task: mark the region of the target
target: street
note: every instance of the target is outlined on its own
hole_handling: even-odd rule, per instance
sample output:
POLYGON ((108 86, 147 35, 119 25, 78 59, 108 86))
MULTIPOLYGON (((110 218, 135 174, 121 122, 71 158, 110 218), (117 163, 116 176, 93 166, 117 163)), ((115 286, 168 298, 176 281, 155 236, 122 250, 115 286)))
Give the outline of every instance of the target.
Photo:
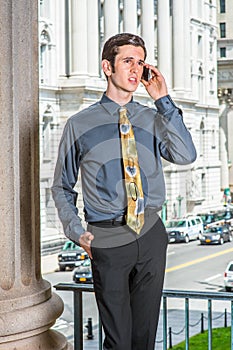
POLYGON ((164 289, 184 289, 188 290, 217 291, 223 291, 223 274, 228 262, 233 260, 233 243, 226 243, 222 245, 217 245, 203 246, 199 244, 199 241, 195 241, 187 244, 183 243, 179 244, 169 244, 164 289))
MULTIPOLYGON (((226 243, 222 245, 201 246, 198 241, 187 243, 169 244, 168 248, 166 273, 165 278, 164 289, 174 289, 207 291, 224 291, 223 282, 223 274, 228 262, 233 258, 233 243, 226 243)), ((58 319, 54 328, 65 334, 68 339, 72 342, 73 336, 73 301, 71 292, 57 292, 62 298, 65 304, 63 315, 58 319)), ((93 293, 86 293, 83 297, 84 303, 83 307, 84 319, 84 325, 90 316, 92 318, 93 330, 96 331, 98 320, 98 316, 93 293)), ((184 301, 179 299, 171 299, 168 303, 168 307, 177 326, 176 332, 183 327, 183 319, 184 301), (176 323, 178 317, 180 322, 176 323)), ((72 271, 67 271, 63 272, 58 272, 46 273, 43 277, 49 281, 53 286, 58 283, 65 282, 72 282, 72 271)), ((200 310, 206 310, 206 302, 197 300, 190 300, 190 309, 193 313, 194 321, 200 317, 200 310)), ((219 301, 214 303, 213 312, 223 313, 225 308, 230 312, 230 307, 229 303, 219 301)), ((160 321, 157 340, 161 339, 162 335, 162 322, 160 321)), ((90 339, 87 346, 86 349, 92 349, 90 339)), ((156 349, 162 349, 161 344, 157 344, 156 349)), ((195 332, 199 332, 200 327, 195 332)), ((173 322, 170 318, 169 322, 173 322)), ((93 349, 98 349, 94 346, 93 349)), ((223 319, 221 321, 223 326, 223 319)), ((184 333, 182 336, 184 340, 184 333)), ((178 342, 178 336, 176 342, 178 342)))

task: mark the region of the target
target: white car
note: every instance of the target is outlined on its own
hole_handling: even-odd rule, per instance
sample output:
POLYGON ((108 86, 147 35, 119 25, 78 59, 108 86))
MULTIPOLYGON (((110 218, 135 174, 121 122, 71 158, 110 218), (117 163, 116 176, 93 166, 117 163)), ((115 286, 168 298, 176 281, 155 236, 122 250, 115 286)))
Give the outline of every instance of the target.
POLYGON ((233 261, 231 261, 227 266, 227 267, 224 273, 224 284, 226 291, 231 291, 233 287, 233 261))
POLYGON ((168 234, 169 240, 169 242, 184 242, 188 243, 191 240, 195 240, 199 238, 203 233, 203 223, 201 218, 196 216, 197 217, 193 217, 189 216, 191 217, 185 218, 176 219, 168 220, 165 224, 166 230, 168 234))

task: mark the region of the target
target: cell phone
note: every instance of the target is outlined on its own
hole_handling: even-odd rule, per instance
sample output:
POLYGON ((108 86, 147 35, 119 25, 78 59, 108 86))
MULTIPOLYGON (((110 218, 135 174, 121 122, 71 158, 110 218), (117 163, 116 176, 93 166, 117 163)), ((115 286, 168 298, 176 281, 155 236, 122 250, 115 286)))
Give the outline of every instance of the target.
POLYGON ((150 69, 145 66, 143 68, 142 79, 145 79, 143 80, 148 81, 150 79, 151 75, 150 69))

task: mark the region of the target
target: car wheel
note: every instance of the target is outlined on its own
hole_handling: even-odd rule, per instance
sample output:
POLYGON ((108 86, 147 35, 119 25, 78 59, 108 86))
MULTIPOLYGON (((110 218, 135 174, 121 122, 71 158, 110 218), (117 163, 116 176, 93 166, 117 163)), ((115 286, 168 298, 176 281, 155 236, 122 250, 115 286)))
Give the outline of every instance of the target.
POLYGON ((228 241, 231 242, 232 242, 232 238, 233 240, 232 235, 233 234, 229 234, 229 236, 228 241))
POLYGON ((227 287, 226 285, 225 289, 228 293, 229 292, 231 291, 231 287, 227 287))
POLYGON ((222 239, 221 237, 219 243, 221 245, 223 245, 224 241, 223 237, 222 239))
POLYGON ((65 271, 66 270, 66 266, 59 266, 60 271, 65 271))
POLYGON ((187 234, 185 237, 185 243, 189 243, 189 236, 187 234))

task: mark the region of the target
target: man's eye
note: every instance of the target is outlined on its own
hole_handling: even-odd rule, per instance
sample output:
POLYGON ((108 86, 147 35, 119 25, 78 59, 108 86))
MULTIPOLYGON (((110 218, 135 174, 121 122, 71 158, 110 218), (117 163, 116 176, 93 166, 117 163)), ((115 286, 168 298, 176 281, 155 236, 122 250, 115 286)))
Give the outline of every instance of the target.
POLYGON ((123 62, 127 63, 131 63, 131 61, 132 60, 128 59, 123 62))

